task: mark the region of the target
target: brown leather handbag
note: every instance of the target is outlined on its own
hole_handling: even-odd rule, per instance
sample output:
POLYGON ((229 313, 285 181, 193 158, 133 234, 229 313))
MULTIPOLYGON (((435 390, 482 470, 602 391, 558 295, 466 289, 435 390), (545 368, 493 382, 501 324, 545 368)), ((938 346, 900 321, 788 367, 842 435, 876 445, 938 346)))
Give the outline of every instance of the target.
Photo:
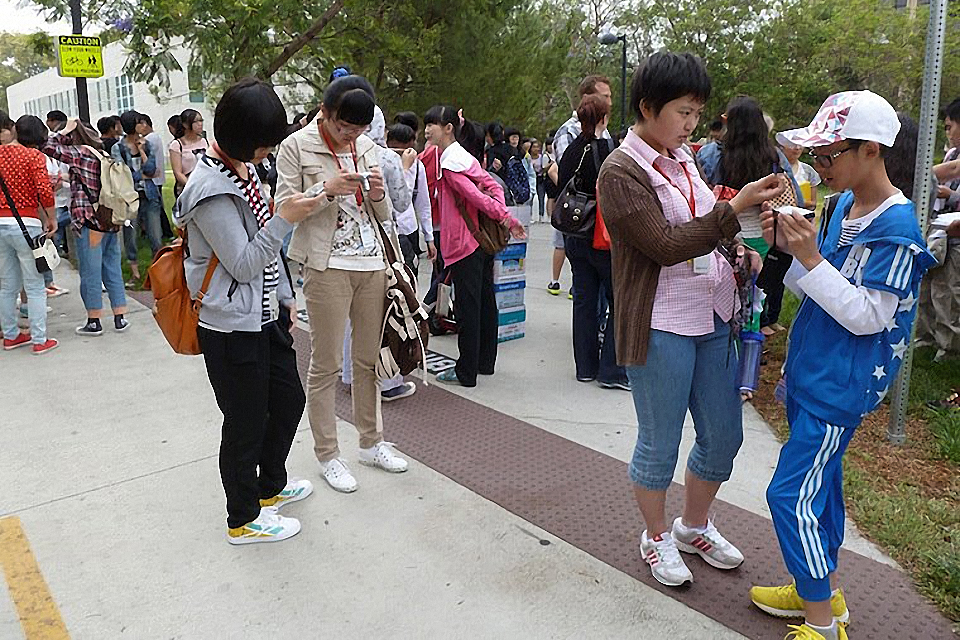
POLYGON ((212 254, 201 286, 195 298, 191 296, 185 277, 184 259, 189 256, 185 232, 183 237, 160 249, 148 271, 145 285, 151 289, 155 300, 153 315, 165 338, 176 353, 184 355, 197 355, 201 353, 197 334, 197 330, 202 302, 218 263, 217 255, 212 254))
POLYGON ((510 239, 510 232, 503 225, 478 211, 479 226, 475 224, 467 212, 464 203, 459 197, 455 197, 457 209, 464 220, 469 231, 485 253, 495 255, 507 247, 510 239))

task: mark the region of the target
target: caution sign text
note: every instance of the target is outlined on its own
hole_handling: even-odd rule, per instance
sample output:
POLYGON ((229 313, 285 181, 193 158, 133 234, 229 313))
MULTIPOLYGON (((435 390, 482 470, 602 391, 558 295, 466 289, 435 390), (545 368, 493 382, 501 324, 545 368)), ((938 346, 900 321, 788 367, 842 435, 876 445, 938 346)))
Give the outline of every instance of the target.
POLYGON ((94 37, 73 35, 71 36, 59 36, 57 40, 58 68, 60 77, 89 78, 96 78, 104 76, 102 48, 100 38, 94 37))

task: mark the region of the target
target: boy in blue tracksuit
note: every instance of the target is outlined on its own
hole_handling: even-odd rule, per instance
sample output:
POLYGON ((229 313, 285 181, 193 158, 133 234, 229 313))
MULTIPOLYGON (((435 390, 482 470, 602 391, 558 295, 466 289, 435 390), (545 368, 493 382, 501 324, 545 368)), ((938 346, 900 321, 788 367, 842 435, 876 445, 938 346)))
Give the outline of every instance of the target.
POLYGON ((882 155, 893 145, 900 127, 896 112, 884 99, 868 91, 850 91, 829 97, 809 127, 778 134, 778 141, 809 148, 819 174, 834 191, 844 191, 828 226, 819 233, 802 215, 765 213, 762 220, 766 240, 796 257, 786 282, 805 296, 793 325, 785 373, 787 384, 787 413, 791 431, 766 495, 786 565, 795 581, 791 586, 751 588, 751 600, 763 610, 776 616, 806 618, 788 637, 805 640, 845 640, 849 615, 837 578, 837 560, 844 533, 841 458, 863 417, 879 406, 895 380, 910 341, 922 274, 934 263, 916 221, 913 204, 888 180, 882 155))

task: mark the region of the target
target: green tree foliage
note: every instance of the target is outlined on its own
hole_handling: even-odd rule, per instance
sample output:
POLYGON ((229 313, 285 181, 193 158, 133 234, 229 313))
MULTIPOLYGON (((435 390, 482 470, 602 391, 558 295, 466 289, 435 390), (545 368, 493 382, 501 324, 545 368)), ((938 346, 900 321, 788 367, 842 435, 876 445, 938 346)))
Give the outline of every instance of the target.
POLYGON ((56 65, 56 58, 48 38, 42 34, 32 35, 7 33, 0 33, 0 109, 8 110, 6 88, 56 65))

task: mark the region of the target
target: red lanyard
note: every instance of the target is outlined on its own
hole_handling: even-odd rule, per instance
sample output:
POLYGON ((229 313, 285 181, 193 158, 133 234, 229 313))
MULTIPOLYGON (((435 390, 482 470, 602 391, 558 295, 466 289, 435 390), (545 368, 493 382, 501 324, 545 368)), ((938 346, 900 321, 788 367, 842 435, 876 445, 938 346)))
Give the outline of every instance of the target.
POLYGON ((683 170, 689 184, 690 194, 688 198, 675 182, 657 165, 653 163, 653 168, 662 175, 667 182, 679 192, 688 205, 692 219, 696 219, 696 201, 694 188, 691 176, 685 165, 681 161, 680 165, 683 170))
MULTIPOLYGON (((322 119, 318 119, 317 121, 320 134, 331 152, 339 170, 343 170, 339 158, 327 133, 322 126, 322 119)), ((351 143, 351 152, 354 163, 355 170, 359 173, 359 167, 355 143, 351 143)), ((355 196, 358 207, 362 207, 363 199, 361 188, 358 186, 355 196)))
MULTIPOLYGON (((252 182, 252 178, 249 174, 250 170, 248 166, 248 177, 245 181, 240 175, 230 158, 220 149, 220 148, 215 141, 211 146, 228 171, 236 176, 242 181, 247 182, 252 182)), ((257 201, 259 205, 263 203, 260 190, 257 186, 252 184, 249 191, 257 201)))

